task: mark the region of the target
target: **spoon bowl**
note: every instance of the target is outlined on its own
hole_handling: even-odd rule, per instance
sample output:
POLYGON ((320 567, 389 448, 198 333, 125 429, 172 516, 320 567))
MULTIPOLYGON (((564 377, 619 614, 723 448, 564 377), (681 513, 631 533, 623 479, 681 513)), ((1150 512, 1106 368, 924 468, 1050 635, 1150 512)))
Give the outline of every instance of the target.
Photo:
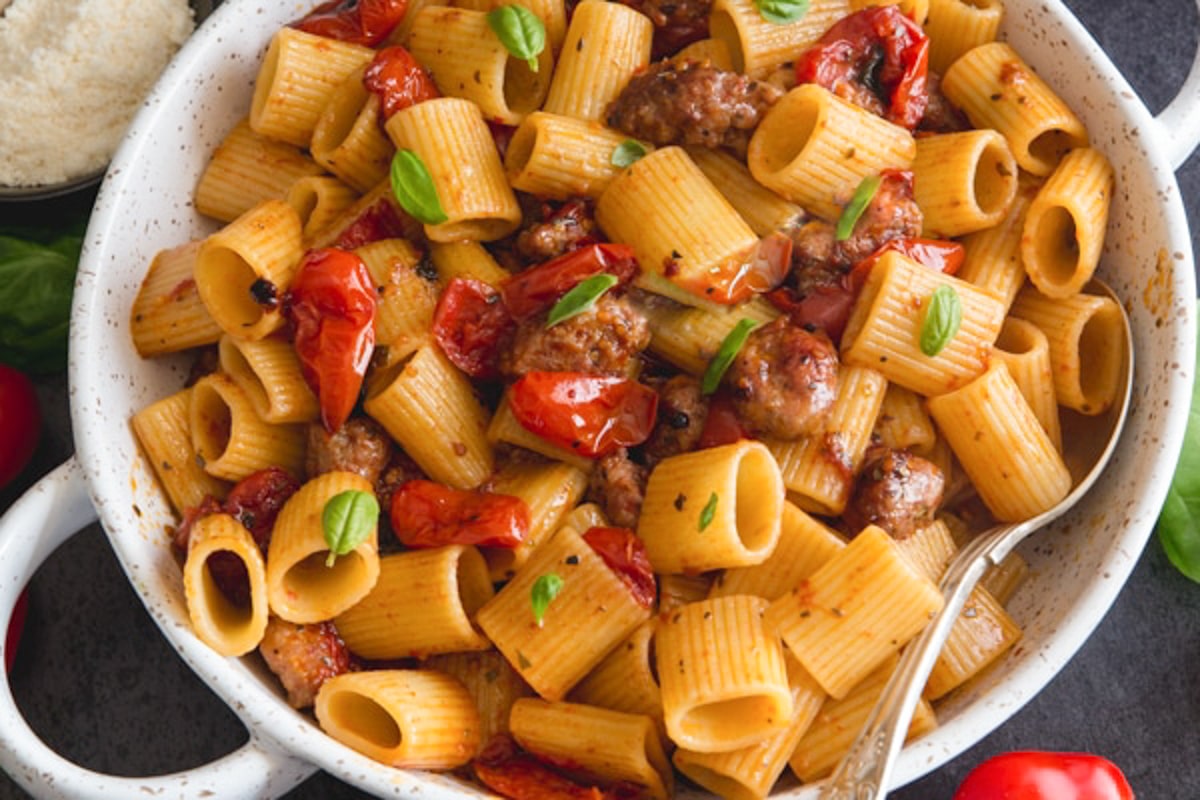
POLYGON ((1100 476, 1117 446, 1130 406, 1133 374, 1133 338, 1131 324, 1120 300, 1108 285, 1096 278, 1086 287, 1089 292, 1112 298, 1120 312, 1122 358, 1116 398, 1106 413, 1093 417, 1072 414, 1064 415, 1063 441, 1074 444, 1066 458, 1073 480, 1073 489, 1053 507, 1025 521, 999 525, 979 535, 958 551, 944 573, 939 587, 945 599, 942 610, 905 649, 891 679, 853 744, 821 790, 820 800, 875 800, 886 797, 892 768, 901 749, 918 700, 940 652, 971 591, 989 567, 999 564, 1018 544, 1074 507, 1100 476))

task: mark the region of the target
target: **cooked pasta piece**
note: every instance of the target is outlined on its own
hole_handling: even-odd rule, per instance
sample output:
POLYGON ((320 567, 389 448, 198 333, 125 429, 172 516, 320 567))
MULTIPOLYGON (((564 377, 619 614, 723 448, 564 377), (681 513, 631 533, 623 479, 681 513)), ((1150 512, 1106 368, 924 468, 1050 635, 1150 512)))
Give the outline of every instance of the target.
POLYGON ((1021 240, 1026 212, 1040 184, 1020 179, 1013 202, 1004 218, 993 227, 967 235, 961 240, 965 250, 963 262, 956 276, 975 285, 1002 301, 1005 309, 1009 308, 1026 280, 1026 273, 1021 254, 1021 240))
POLYGON ((723 151, 699 147, 688 147, 687 152, 704 174, 759 236, 765 236, 777 231, 788 231, 799 225, 804 215, 803 209, 772 191, 756 181, 745 164, 723 151))
POLYGON ((842 337, 843 363, 876 369, 891 381, 922 395, 938 395, 961 386, 983 372, 987 365, 988 353, 1002 326, 1005 311, 1000 301, 971 284, 928 268, 892 250, 884 254, 873 268, 856 302, 842 337), (953 293, 961 310, 961 324, 934 356, 922 351, 921 341, 933 295, 941 287, 948 287, 953 293))
POLYGON ((541 20, 545 29, 546 47, 556 55, 561 48, 567 27, 567 10, 564 0, 521 0, 515 3, 510 3, 506 0, 456 0, 454 6, 482 11, 490 11, 503 5, 515 4, 526 8, 541 20))
POLYGON ((415 769, 450 769, 465 764, 475 755, 480 743, 479 714, 469 693, 455 678, 432 670, 383 670, 344 673, 326 680, 317 694, 314 711, 323 730, 336 740, 384 764, 395 767, 415 769))
POLYGON ((724 40, 713 38, 706 38, 691 43, 678 51, 671 59, 675 63, 681 66, 690 61, 708 63, 719 70, 734 71, 733 58, 729 47, 724 40))
POLYGON ((666 800, 674 794, 674 775, 652 719, 646 715, 623 712, 579 703, 553 702, 535 698, 523 698, 514 703, 509 725, 513 737, 523 749, 552 763, 569 765, 568 770, 598 781, 603 786, 624 783, 640 786, 645 796, 666 800))
POLYGON ((438 290, 435 282, 421 274, 422 253, 405 239, 381 239, 356 248, 354 253, 362 258, 379 289, 375 317, 376 345, 387 349, 387 364, 399 363, 429 341, 431 336, 430 330, 438 298, 438 290))
POLYGON ((840 98, 817 84, 803 84, 790 91, 769 110, 751 138, 747 158, 749 169, 758 182, 826 220, 836 220, 862 180, 887 168, 907 169, 911 164, 916 151, 914 139, 908 131, 840 98))
POLYGON ((466 99, 477 105, 485 118, 509 125, 516 125, 527 115, 541 106, 549 90, 554 58, 550 47, 543 48, 536 58, 536 69, 524 59, 511 54, 489 24, 487 11, 458 7, 427 6, 419 10, 411 24, 407 47, 419 63, 426 67, 443 95, 466 99))
POLYGON ((314 126, 310 146, 313 160, 359 192, 366 192, 388 177, 389 167, 395 147, 380 126, 381 100, 377 94, 367 90, 363 84, 364 68, 360 68, 349 75, 329 99, 314 126))
POLYGON ((661 692, 655 672, 653 640, 659 623, 655 616, 638 627, 595 666, 580 683, 571 690, 568 698, 573 701, 650 717, 661 727, 663 715, 661 692))
POLYGON ((1080 148, 1071 151, 1064 157, 1040 189, 1027 210, 1021 240, 1021 255, 1030 280, 1045 295, 1058 299, 1065 299, 1083 290, 1095 271, 1103 246, 1114 182, 1114 169, 1102 153, 1090 148, 1080 148))
POLYGON ((925 409, 922 398, 915 393, 896 384, 888 384, 875 424, 873 435, 878 437, 880 443, 892 449, 908 449, 918 454, 927 452, 933 447, 937 434, 931 419, 925 409))
POLYGON ((206 472, 196 457, 192 442, 190 415, 192 388, 187 388, 153 403, 138 411, 132 418, 132 426, 147 459, 167 494, 174 509, 181 516, 189 509, 200 506, 206 496, 223 498, 228 488, 226 482, 206 472))
POLYGON ((883 529, 870 525, 822 567, 787 594, 774 601, 766 611, 765 624, 778 631, 789 650, 832 697, 840 699, 919 632, 943 605, 942 593, 901 554, 894 541, 883 529))
POLYGON ((302 225, 296 210, 282 200, 268 200, 254 207, 203 241, 196 256, 194 279, 200 296, 209 312, 223 331, 238 338, 261 339, 283 326, 282 296, 290 285, 303 251, 302 225))
POLYGON ((622 169, 613 163, 614 151, 630 137, 594 121, 536 111, 528 116, 519 124, 510 141, 505 156, 505 166, 512 186, 524 192, 561 200, 578 196, 599 197, 622 169))
MULTIPOLYGON (((514 548, 483 548, 482 552, 493 580, 499 582, 510 579, 536 548, 563 524, 568 513, 582 498, 588 486, 588 476, 585 471, 564 462, 534 463, 521 463, 517 462, 499 470, 489 482, 490 491, 520 498, 529 510, 531 523, 525 539, 514 548)), ((581 532, 588 530, 589 526, 576 528, 581 532)))
POLYGON ((1021 393, 1003 361, 996 360, 983 375, 955 391, 929 399, 929 410, 988 509, 1000 521, 1014 522, 1030 518, 1050 508, 1065 496, 1071 487, 1071 477, 1060 455, 1021 393))
POLYGON ((495 735, 508 732, 511 709, 518 698, 533 696, 533 691, 500 653, 494 649, 483 651, 443 654, 430 657, 422 662, 422 666, 448 674, 462 683, 473 699, 480 716, 481 732, 480 740, 481 746, 486 745, 495 735))
POLYGON ((320 410, 317 398, 304 378, 301 365, 294 349, 289 342, 274 338, 251 341, 237 339, 226 334, 219 342, 218 349, 220 369, 233 380, 248 398, 255 412, 264 422, 275 424, 310 422, 318 419, 320 410))
POLYGON ((1004 42, 992 42, 975 47, 956 60, 943 75, 942 89, 948 99, 964 111, 974 126, 980 129, 994 129, 1006 137, 1019 167, 1036 176, 1045 176, 1051 173, 1059 161, 1070 149, 1087 146, 1088 136, 1085 126, 1075 114, 1025 62, 1011 46, 1004 42))
POLYGON ((309 240, 336 221, 344 211, 351 207, 359 197, 359 192, 334 176, 306 176, 295 181, 289 189, 286 200, 296 211, 302 223, 302 235, 309 240))
POLYGON ((286 501, 275 522, 267 554, 267 585, 271 612, 288 621, 300 624, 321 622, 335 617, 361 601, 373 589, 380 572, 377 526, 373 526, 363 541, 346 554, 338 555, 330 565, 330 544, 325 537, 323 515, 327 503, 339 494, 349 491, 372 493, 372 485, 364 478, 352 472, 330 471, 311 479, 286 501))
POLYGON ((762 563, 774 548, 779 537, 784 488, 778 465, 764 444, 745 439, 737 443, 674 456, 661 461, 649 476, 637 529, 656 573, 697 573, 714 569, 762 563))
POLYGON ((488 637, 540 696, 549 700, 560 700, 613 648, 650 617, 650 609, 639 604, 621 579, 575 530, 564 526, 534 552, 513 578, 480 610, 476 621, 488 637), (535 583, 549 581, 552 574, 562 581, 561 588, 545 608, 540 622, 536 619, 532 599, 535 583), (587 637, 579 636, 580 630, 588 631, 587 637))
POLYGON ((223 656, 241 656, 255 649, 262 639, 268 620, 266 578, 262 553, 247 529, 229 514, 210 514, 199 519, 191 528, 183 574, 184 590, 189 616, 196 634, 203 642, 223 656), (235 559, 245 570, 244 587, 247 596, 239 600, 226 595, 210 568, 210 558, 219 554, 226 559, 235 559))
POLYGON ((196 257, 202 242, 193 241, 186 244, 160 251, 155 256, 134 300, 130 318, 130 333, 139 355, 143 357, 162 355, 216 342, 221 337, 221 328, 212 317, 199 295, 193 276, 196 257))
POLYGON ((850 12, 849 0, 812 0, 806 13, 795 22, 780 24, 766 20, 753 0, 715 0, 709 20, 711 36, 725 44, 730 54, 733 69, 756 79, 765 78, 777 66, 793 61, 819 39, 831 25, 850 12))
POLYGON ((1035 324, 1016 317, 1008 317, 997 340, 994 355, 1004 362, 1022 394, 1056 448, 1062 452, 1062 439, 1058 405, 1048 341, 1044 333, 1035 324))
POLYGON ((370 48, 313 34, 291 27, 284 27, 272 39, 256 78, 249 120, 250 128, 264 136, 301 147, 308 147, 316 123, 333 94, 348 76, 371 61, 375 53, 370 48))
POLYGON ((726 337, 743 318, 762 324, 777 318, 780 312, 762 298, 756 298, 732 308, 698 308, 649 303, 643 308, 651 324, 650 351, 683 370, 697 376, 703 375, 726 337))
POLYGON ((1123 336, 1121 310, 1113 299, 1104 296, 1081 294, 1065 299, 1050 299, 1029 287, 1018 295, 1012 309, 1012 315, 1033 323, 1047 336, 1057 403, 1085 414, 1093 415, 1104 413, 1116 399, 1123 366, 1121 340, 1123 336))
POLYGON ((504 444, 517 446, 570 465, 585 472, 590 472, 593 466, 592 460, 553 443, 528 430, 517 420, 508 403, 506 395, 501 401, 488 426, 486 434, 487 440, 493 446, 504 444))
POLYGON ((914 198, 924 214, 923 234, 935 238, 950 238, 993 227, 1001 221, 1011 206, 1017 190, 1017 165, 1005 138, 993 130, 975 130, 922 136, 916 140, 916 153, 912 163, 914 198))
POLYGON ((929 68, 943 75, 959 57, 978 46, 995 40, 1003 15, 1003 4, 998 0, 928 0, 928 17, 924 24, 925 33, 929 36, 929 68))
POLYGON ((189 412, 189 425, 194 453, 209 474, 229 481, 238 481, 254 472, 272 466, 279 466, 295 476, 302 475, 305 443, 303 428, 296 425, 279 425, 268 423, 258 416, 248 395, 227 375, 215 373, 200 379, 192 388, 189 412))
POLYGON ((430 257, 437 270, 439 280, 443 285, 456 277, 473 278, 495 286, 511 274, 500 266, 482 244, 472 241, 460 242, 432 243, 430 250, 430 257))
POLYGON ((743 748, 788 728, 794 708, 779 638, 762 616, 768 602, 760 598, 741 595, 715 598, 685 605, 662 617, 655 643, 666 730, 676 745, 698 752, 726 752, 743 748))

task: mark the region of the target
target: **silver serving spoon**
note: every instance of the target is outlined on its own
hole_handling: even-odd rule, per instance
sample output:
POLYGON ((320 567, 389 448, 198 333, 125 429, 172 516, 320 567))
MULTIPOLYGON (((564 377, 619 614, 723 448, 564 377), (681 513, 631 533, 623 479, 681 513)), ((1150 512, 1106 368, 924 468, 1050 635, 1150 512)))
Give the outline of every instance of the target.
POLYGON ((940 652, 972 589, 990 566, 997 564, 1028 536, 1064 514, 1080 500, 1103 471, 1114 450, 1127 415, 1132 392, 1133 354, 1131 326, 1122 304, 1110 288, 1096 278, 1087 286, 1093 294, 1106 294, 1117 302, 1123 326, 1123 368, 1115 402, 1103 418, 1107 430, 1092 430, 1093 440, 1104 447, 1083 464, 1087 470, 1064 499, 1043 513, 1023 522, 996 526, 975 538, 957 553, 942 577, 940 588, 946 600, 942 610, 905 649, 893 675, 854 743, 823 787, 819 800, 879 800, 886 796, 894 762, 901 749, 919 697, 940 652))

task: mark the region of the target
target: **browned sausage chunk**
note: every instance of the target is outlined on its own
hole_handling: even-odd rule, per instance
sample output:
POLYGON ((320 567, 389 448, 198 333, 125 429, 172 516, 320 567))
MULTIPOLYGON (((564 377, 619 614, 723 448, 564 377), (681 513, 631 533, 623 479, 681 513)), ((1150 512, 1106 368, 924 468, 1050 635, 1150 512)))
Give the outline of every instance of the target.
POLYGON ((346 471, 355 473, 374 483, 391 458, 393 447, 391 438, 379 424, 367 417, 352 417, 334 434, 328 434, 321 424, 309 424, 305 469, 310 478, 331 471, 346 471))
POLYGON ((889 171, 884 174, 881 184, 856 224, 850 237, 842 241, 835 241, 835 225, 822 221, 810 221, 793 232, 793 264, 798 289, 803 292, 815 285, 831 282, 829 276, 843 273, 891 239, 921 236, 924 216, 913 198, 911 173, 889 171))
POLYGON ((837 388, 838 362, 836 350, 826 335, 820 332, 811 333, 791 323, 784 317, 753 331, 730 367, 727 376, 738 417, 756 434, 781 439, 794 439, 817 430, 832 406, 837 388))
POLYGON ((618 97, 608 108, 607 124, 637 138, 657 144, 688 144, 714 148, 728 145, 744 152, 751 133, 767 109, 782 96, 782 91, 771 84, 752 80, 738 73, 722 71, 706 64, 689 62, 682 66, 666 61, 651 64, 646 71, 632 78, 618 97))
POLYGON ((519 325, 510 347, 501 353, 500 370, 506 377, 515 378, 532 371, 564 371, 616 376, 626 376, 633 360, 649 344, 650 330, 645 316, 633 307, 627 299, 604 295, 587 311, 551 327, 546 328, 545 317, 540 315, 519 325))
POLYGON ((352 663, 351 654, 332 623, 328 622, 306 625, 291 623, 273 616, 269 620, 259 650, 267 665, 277 676, 287 692, 289 704, 295 708, 304 708, 312 705, 318 691, 325 680, 349 671, 352 663))
POLYGON ((941 77, 935 72, 929 71, 927 77, 928 104, 919 125, 919 130, 943 133, 967 130, 970 126, 964 114, 946 98, 941 89, 941 77))
POLYGON ((709 30, 708 22, 713 0, 620 0, 625 4, 647 16, 654 26, 652 61, 674 53, 687 44, 706 37, 709 30))
POLYGON ((649 464, 655 464, 662 459, 694 450, 699 442, 708 415, 708 401, 702 393, 700 381, 691 375, 679 374, 666 381, 659 389, 658 420, 655 428, 643 449, 649 464))
POLYGON ((591 473, 588 499, 602 507, 613 526, 636 528, 642 504, 649 470, 629 459, 627 451, 621 448, 599 460, 591 473))
POLYGON ((944 477, 939 467, 927 460, 903 450, 879 448, 870 452, 857 481, 855 490, 843 518, 850 531, 856 532, 869 524, 875 524, 889 532, 896 539, 906 538, 932 519, 942 500, 944 477))
POLYGON ((590 203, 586 200, 574 199, 555 209, 548 206, 542 209, 540 217, 521 230, 516 239, 515 245, 517 254, 529 263, 538 263, 555 258, 579 247, 596 241, 597 229, 590 203))

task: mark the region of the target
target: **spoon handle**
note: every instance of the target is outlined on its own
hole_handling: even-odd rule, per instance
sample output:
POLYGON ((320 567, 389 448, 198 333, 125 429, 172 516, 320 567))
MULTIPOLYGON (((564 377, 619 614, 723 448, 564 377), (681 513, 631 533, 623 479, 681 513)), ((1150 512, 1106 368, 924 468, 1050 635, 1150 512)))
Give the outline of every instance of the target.
POLYGON ((877 800, 886 796, 891 771, 905 738, 915 708, 928 677, 945 642, 969 595, 988 567, 1008 552, 1024 535, 1029 523, 998 526, 973 540, 952 563, 943 577, 941 587, 945 601, 942 609, 916 639, 906 647, 894 672, 868 720, 835 771, 826 782, 820 795, 820 800, 877 800))

